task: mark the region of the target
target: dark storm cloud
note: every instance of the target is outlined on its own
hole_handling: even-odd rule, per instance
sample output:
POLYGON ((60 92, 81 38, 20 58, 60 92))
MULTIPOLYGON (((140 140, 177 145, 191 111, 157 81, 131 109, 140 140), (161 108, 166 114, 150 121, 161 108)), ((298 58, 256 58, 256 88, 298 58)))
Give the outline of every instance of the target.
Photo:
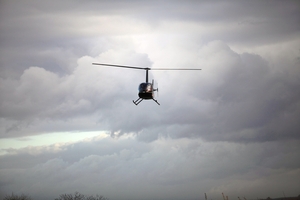
MULTIPOLYGON (((181 139, 173 140, 169 139, 157 141, 150 143, 141 143, 130 137, 126 138, 113 139, 109 137, 103 139, 95 137, 91 140, 68 144, 58 144, 50 146, 30 147, 18 150, 10 149, 6 155, 0 157, 1 189, 1 194, 5 194, 5 191, 12 190, 17 192, 31 192, 35 198, 53 199, 56 192, 73 192, 74 190, 95 191, 113 199, 134 198, 143 198, 148 199, 157 198, 161 195, 171 198, 180 199, 185 197, 196 198, 206 192, 213 198, 217 198, 223 191, 219 191, 232 177, 236 177, 236 181, 230 184, 228 192, 238 186, 240 193, 251 198, 255 198, 250 192, 254 189, 256 194, 263 194, 265 187, 258 189, 255 183, 271 176, 275 181, 281 178, 297 185, 291 175, 298 177, 297 172, 300 161, 293 159, 299 148, 297 142, 289 141, 281 143, 275 142, 268 142, 263 145, 257 144, 233 144, 221 142, 209 143, 198 140, 181 139), (191 194, 183 193, 183 188, 190 188, 191 194), (172 188, 172 194, 168 191, 172 188), (22 185, 21 191, 19 189, 22 185)), ((292 191, 295 187, 285 187, 283 183, 269 188, 276 189, 281 186, 287 192, 292 191)))
MULTIPOLYGON (((282 69, 284 73, 276 73, 270 64, 257 55, 253 55, 245 53, 241 55, 236 54, 229 50, 224 51, 220 48, 215 53, 213 59, 224 59, 220 70, 213 70, 216 74, 217 79, 220 84, 215 87, 209 87, 209 84, 204 87, 198 87, 192 91, 192 95, 200 99, 208 99, 215 103, 219 106, 212 111, 215 117, 212 121, 215 127, 211 124, 207 128, 207 121, 202 125, 210 130, 208 132, 217 134, 216 138, 230 137, 234 140, 275 140, 288 137, 299 138, 298 132, 299 127, 295 121, 299 116, 299 109, 297 106, 299 102, 300 94, 296 88, 299 87, 299 82, 294 78, 299 77, 299 69, 293 72, 293 68, 297 68, 296 63, 292 62, 290 66, 286 66, 282 69), (245 131, 244 133, 237 137, 235 133, 245 131), (231 136, 227 135, 228 132, 233 132, 231 136), (218 131, 214 128, 219 126, 218 131), (294 73, 291 78, 291 72, 294 73), (228 58, 225 57, 226 53, 228 58)), ((204 85, 203 81, 199 80, 197 85, 204 85)), ((214 138, 214 134, 210 134, 207 138, 214 138)), ((203 71, 205 77, 207 72, 203 71)))

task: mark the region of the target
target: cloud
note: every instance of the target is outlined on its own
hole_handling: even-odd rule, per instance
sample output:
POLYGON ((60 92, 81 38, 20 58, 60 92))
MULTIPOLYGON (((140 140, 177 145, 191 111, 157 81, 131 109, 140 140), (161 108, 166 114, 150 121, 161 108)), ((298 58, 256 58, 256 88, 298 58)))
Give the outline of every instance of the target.
POLYGON ((228 194, 239 193, 254 199, 252 192, 263 195, 265 190, 277 189, 282 186, 288 192, 296 189, 292 187, 285 187, 279 180, 283 183, 290 181, 297 186, 295 177, 298 173, 299 160, 294 160, 295 153, 299 151, 298 142, 294 141, 282 142, 273 142, 250 144, 239 144, 224 142, 215 142, 209 143, 199 139, 161 139, 151 143, 142 143, 131 137, 122 137, 115 139, 109 137, 102 139, 96 137, 91 140, 68 144, 25 148, 18 150, 11 150, 9 154, 1 156, 1 194, 8 190, 33 194, 37 197, 53 199, 55 194, 83 190, 93 194, 99 193, 112 199, 135 198, 158 198, 162 195, 171 198, 181 199, 184 197, 195 198, 206 191, 210 197, 216 198, 223 192, 228 194), (267 186, 270 181, 278 180, 278 184, 267 186), (19 165, 25 161, 32 165, 19 165), (15 163, 7 161, 8 159, 15 160, 15 163), (234 177, 234 182, 228 183, 234 177), (8 168, 5 163, 10 163, 8 168))
POLYGON ((97 2, 40 2, 30 1, 15 3, 8 1, 1 2, 0 33, 0 138, 9 138, 68 132, 104 131, 108 137, 70 143, 59 143, 48 146, 34 146, 18 149, 12 145, 0 158, 0 194, 25 193, 37 199, 51 199, 62 193, 72 193, 80 189, 83 194, 101 194, 112 199, 175 199, 197 199, 205 192, 210 199, 221 198, 221 193, 231 196, 245 196, 252 198, 278 197, 283 189, 288 196, 298 195, 299 165, 298 157, 299 147, 299 86, 300 82, 299 59, 299 1, 279 2, 243 2, 205 1, 139 2, 131 1, 97 2), (143 101, 138 107, 131 103, 137 96, 137 85, 145 80, 145 71, 93 66, 93 62, 107 63, 157 68, 202 68, 202 71, 150 71, 150 81, 153 77, 158 85, 160 107, 151 101, 143 101))
POLYGON ((89 130, 111 130, 112 134, 136 133, 141 140, 152 141, 160 136, 179 137, 200 137, 210 140, 219 140, 243 142, 268 141, 293 138, 297 138, 298 123, 296 121, 300 113, 297 107, 299 94, 294 88, 299 87, 299 81, 290 78, 291 71, 294 77, 299 76, 299 70, 294 70, 293 61, 287 62, 285 68, 280 69, 286 73, 278 73, 272 69, 267 60, 256 54, 244 53, 240 54, 234 51, 222 41, 215 41, 199 47, 197 52, 190 51, 195 47, 186 46, 179 51, 178 46, 181 42, 173 44, 174 49, 170 49, 166 52, 160 51, 161 56, 169 54, 175 57, 169 61, 158 59, 154 54, 144 54, 124 49, 111 49, 94 58, 87 56, 78 59, 77 65, 72 74, 62 76, 39 67, 32 67, 24 71, 19 80, 2 79, 1 90, 7 94, 2 97, 1 112, 4 117, 3 121, 3 137, 37 133, 42 130, 48 132, 61 129, 66 131, 89 130), (136 70, 118 69, 91 65, 92 62, 102 62, 106 63, 113 59, 116 64, 128 63, 134 66, 149 66, 153 63, 154 68, 164 66, 181 67, 189 66, 189 57, 195 58, 194 66, 202 66, 203 70, 199 72, 154 72, 150 75, 156 77, 162 86, 160 100, 165 109, 161 109, 151 102, 143 102, 147 108, 134 107, 130 104, 130 100, 136 98, 135 89, 139 82, 144 81, 145 72, 136 70), (172 64, 177 58, 180 53, 188 56, 179 58, 177 64, 172 64))
MULTIPOLYGON (((217 40, 221 40, 233 45, 253 47, 291 40, 297 38, 299 30, 297 14, 299 13, 298 1, 291 1, 287 4, 279 2, 266 3, 248 2, 212 2, 208 1, 194 2, 157 2, 141 3, 128 1, 128 2, 117 1, 112 3, 108 2, 97 2, 93 1, 83 4, 79 2, 53 2, 49 3, 32 1, 24 2, 17 4, 8 1, 1 4, 1 33, 0 37, 1 43, 1 77, 6 76, 17 78, 24 70, 33 65, 42 67, 51 71, 67 74, 73 71, 76 60, 80 57, 90 54, 98 40, 106 41, 108 37, 141 36, 147 36, 155 34, 164 34, 168 37, 175 34, 187 36, 195 42, 201 40, 207 42, 217 40)), ((95 48, 100 51, 111 44, 107 41, 106 45, 95 48)))
MULTIPOLYGON (((23 124, 43 124, 46 120, 48 124, 54 122, 60 123, 59 120, 75 120, 84 116, 97 114, 99 118, 104 117, 106 112, 110 115, 110 109, 114 105, 112 104, 107 108, 107 103, 113 100, 121 101, 131 98, 128 94, 134 94, 134 99, 136 94, 134 89, 137 83, 132 82, 134 73, 128 73, 124 74, 125 71, 114 70, 109 68, 104 69, 98 66, 91 66, 95 59, 87 56, 78 59, 78 65, 72 74, 60 77, 59 75, 39 67, 31 67, 23 72, 19 80, 1 79, 1 92, 6 93, 1 99, 1 111, 3 118, 3 132, 14 135, 13 131, 16 123, 23 124), (131 88, 132 92, 128 92, 131 88)), ((128 51, 124 51, 120 54, 117 50, 113 52, 111 57, 122 60, 130 59, 135 60, 138 65, 143 63, 147 66, 149 62, 147 56, 139 53, 128 51)), ((107 52, 103 56, 104 61, 111 53, 107 52)), ((31 127, 27 127, 30 133, 31 127)), ((42 125, 45 131, 47 128, 42 125)), ((144 77, 139 80, 144 80, 144 77)))
MULTIPOLYGON (((198 76, 194 75, 189 75, 181 74, 173 80, 185 80, 177 84, 180 86, 177 91, 179 95, 174 95, 176 98, 169 106, 177 109, 168 109, 168 113, 167 117, 163 119, 163 123, 173 122, 173 124, 190 125, 188 131, 182 127, 177 130, 181 136, 200 136, 210 140, 220 140, 241 141, 245 142, 275 140, 287 137, 297 137, 296 131, 298 128, 294 121, 298 116, 299 111, 297 108, 299 94, 293 88, 300 83, 294 79, 290 79, 289 75, 293 71, 293 76, 298 77, 300 70, 296 70, 293 59, 286 63, 285 67, 279 69, 287 73, 277 73, 267 61, 258 55, 246 53, 239 54, 230 49, 227 45, 221 42, 213 42, 201 48, 198 54, 198 64, 204 68, 198 76), (285 113, 291 111, 289 119, 283 120, 285 113), (288 109, 292 104, 294 109, 288 109), (288 95, 284 97, 280 94, 288 95), (286 98, 288 96, 292 98, 286 98)), ((168 87, 167 91, 172 91, 168 87)))

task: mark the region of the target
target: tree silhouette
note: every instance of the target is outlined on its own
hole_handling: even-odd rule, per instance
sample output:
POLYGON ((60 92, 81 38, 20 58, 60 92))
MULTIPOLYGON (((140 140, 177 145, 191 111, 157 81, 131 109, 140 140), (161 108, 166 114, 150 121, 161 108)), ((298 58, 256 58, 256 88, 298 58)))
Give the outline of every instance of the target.
POLYGON ((12 192, 12 195, 8 196, 5 196, 3 200, 31 200, 31 198, 30 197, 23 194, 19 196, 18 195, 14 195, 12 192))
MULTIPOLYGON (((55 200, 109 200, 109 199, 101 195, 95 195, 97 196, 90 195, 92 196, 86 196, 78 192, 73 193, 75 194, 61 194, 58 199, 57 197, 55 200)), ((28 196, 23 194, 19 196, 12 193, 12 195, 6 196, 2 199, 5 200, 32 200, 31 197, 28 196)))
POLYGON ((93 196, 86 196, 82 194, 78 193, 80 192, 75 192, 73 196, 73 194, 63 194, 59 196, 59 198, 54 199, 57 200, 108 200, 108 198, 102 197, 104 196, 96 195, 95 197, 93 196))

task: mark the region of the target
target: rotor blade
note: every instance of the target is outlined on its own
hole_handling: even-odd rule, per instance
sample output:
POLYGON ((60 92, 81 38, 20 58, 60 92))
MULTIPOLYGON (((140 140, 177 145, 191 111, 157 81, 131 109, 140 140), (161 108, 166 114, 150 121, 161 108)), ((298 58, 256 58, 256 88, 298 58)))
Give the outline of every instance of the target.
POLYGON ((150 70, 150 68, 136 67, 132 66, 118 65, 109 64, 95 63, 91 63, 94 65, 99 65, 113 67, 126 68, 139 69, 150 70))
POLYGON ((157 99, 159 96, 158 83, 157 81, 156 84, 156 88, 157 86, 156 90, 157 94, 157 99))
POLYGON ((201 70, 203 69, 191 68, 153 68, 151 69, 149 70, 201 70))
POLYGON ((127 68, 137 69, 150 70, 200 70, 202 69, 192 68, 151 68, 137 67, 133 66, 119 65, 111 64, 95 63, 91 63, 94 65, 99 65, 112 67, 127 68))

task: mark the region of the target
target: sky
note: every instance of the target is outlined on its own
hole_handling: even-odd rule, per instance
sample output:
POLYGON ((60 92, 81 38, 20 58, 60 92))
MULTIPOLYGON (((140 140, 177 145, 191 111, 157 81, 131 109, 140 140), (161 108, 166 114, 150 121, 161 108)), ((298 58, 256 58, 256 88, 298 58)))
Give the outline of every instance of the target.
POLYGON ((222 193, 231 200, 240 197, 251 199, 290 196, 298 196, 300 192, 300 7, 299 1, 150 1, 122 0, 110 1, 57 1, 43 1, 33 0, 15 1, 1 0, 0 8, 0 199, 12 193, 29 195, 34 199, 53 200, 61 194, 79 192, 86 195, 102 195, 112 200, 205 200, 205 192, 209 200, 222 200, 222 193), (137 106, 131 102, 137 99, 137 86, 145 80, 145 71, 141 70, 114 68, 92 65, 93 62, 156 68, 201 68, 201 71, 150 71, 149 75, 159 89, 157 97, 160 106, 151 100, 145 100, 137 106))

